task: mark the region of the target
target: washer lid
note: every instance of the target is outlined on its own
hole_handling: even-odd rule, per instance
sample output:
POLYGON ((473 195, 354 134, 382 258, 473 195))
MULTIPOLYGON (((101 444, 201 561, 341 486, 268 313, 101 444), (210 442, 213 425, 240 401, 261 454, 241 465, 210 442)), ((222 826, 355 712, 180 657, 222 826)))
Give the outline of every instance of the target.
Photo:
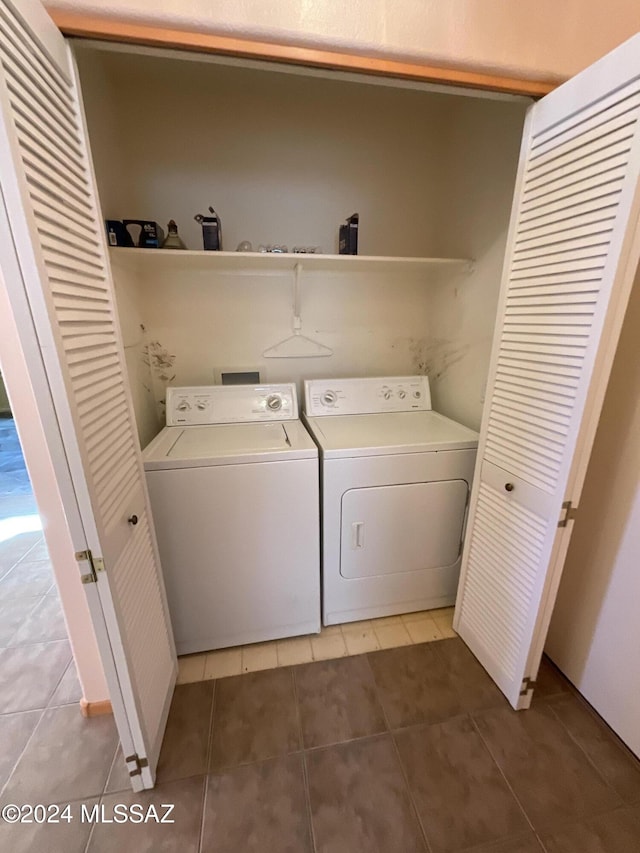
POLYGON ((209 456, 234 455, 241 453, 249 453, 286 450, 292 446, 282 423, 249 423, 243 424, 208 426, 196 426, 182 430, 167 454, 168 459, 186 459, 201 458, 209 456))
POLYGON ((433 411, 419 412, 406 412, 337 416, 306 419, 309 427, 321 447, 325 458, 365 456, 473 448, 477 448, 479 436, 476 432, 433 411))
POLYGON ((142 451, 145 470, 211 466, 210 465, 301 459, 317 457, 317 448, 299 420, 276 423, 271 422, 178 427, 167 427, 142 451))

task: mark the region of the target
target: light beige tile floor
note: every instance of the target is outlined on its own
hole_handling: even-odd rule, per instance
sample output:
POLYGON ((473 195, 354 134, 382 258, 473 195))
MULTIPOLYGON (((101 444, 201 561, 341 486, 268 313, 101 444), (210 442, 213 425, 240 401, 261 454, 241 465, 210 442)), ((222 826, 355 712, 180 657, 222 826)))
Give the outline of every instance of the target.
POLYGON ((453 608, 439 609, 325 627, 320 634, 268 642, 179 657, 178 683, 182 684, 211 679, 216 679, 248 672, 306 663, 313 661, 333 659, 385 649, 433 641, 457 636, 452 628, 453 608))

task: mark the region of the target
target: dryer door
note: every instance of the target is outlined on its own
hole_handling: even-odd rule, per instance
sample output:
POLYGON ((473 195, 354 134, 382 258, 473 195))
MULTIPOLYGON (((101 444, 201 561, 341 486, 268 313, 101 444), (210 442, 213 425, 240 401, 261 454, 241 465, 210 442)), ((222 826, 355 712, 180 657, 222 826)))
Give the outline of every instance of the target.
POLYGON ((466 480, 456 479, 443 481, 354 489, 345 492, 342 499, 340 572, 344 578, 360 578, 446 567, 455 564, 460 554, 467 497, 469 488, 466 480))

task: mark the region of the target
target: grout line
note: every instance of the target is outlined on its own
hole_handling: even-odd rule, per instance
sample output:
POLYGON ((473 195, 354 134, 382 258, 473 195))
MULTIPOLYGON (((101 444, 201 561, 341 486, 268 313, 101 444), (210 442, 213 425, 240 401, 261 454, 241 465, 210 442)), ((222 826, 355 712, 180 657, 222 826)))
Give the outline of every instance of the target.
MULTIPOLYGON (((41 535, 39 539, 27 550, 23 556, 18 559, 13 568, 14 568, 23 562, 40 562, 38 561, 29 561, 25 558, 41 544, 45 541, 44 536, 40 530, 41 535)), ((50 554, 44 559, 50 560, 50 554)), ((36 514, 40 514, 36 512, 36 514)))
POLYGON ((115 750, 103 787, 101 794, 99 796, 100 802, 106 793, 106 789, 110 779, 121 744, 118 736, 118 741, 115 750))
MULTIPOLYGON (((640 769, 640 758, 636 756, 607 722, 590 703, 586 697, 581 693, 569 682, 572 698, 577 701, 593 720, 606 731, 609 741, 635 765, 640 769)), ((566 694, 556 694, 542 700, 556 713, 551 701, 566 694)))
POLYGON ((299 733, 299 742, 301 749, 301 756, 303 776, 303 782, 309 830, 313 853, 317 853, 317 846, 311 806, 309 779, 301 714, 297 688, 297 681, 295 675, 295 667, 291 667, 291 675, 295 707, 299 733))
POLYGON ((425 829, 421 820, 405 770, 394 735, 393 731, 390 725, 386 710, 383 703, 370 659, 370 655, 377 653, 373 652, 366 654, 367 663, 374 686, 375 695, 382 712, 384 721, 388 731, 384 733, 390 737, 396 757, 410 802, 410 806, 424 842, 427 853, 432 853, 432 848, 425 829))
POLYGON ((580 744, 571 731, 548 702, 544 702, 544 706, 548 709, 561 727, 565 731, 569 738, 577 747, 587 760, 587 761, 596 772, 598 776, 608 789, 610 789, 620 802, 621 805, 629 805, 602 774, 598 766, 591 757, 584 747, 580 744))
POLYGON ((393 732, 389 732, 390 736, 396 756, 409 798, 410 806, 424 841, 427 852, 432 853, 432 848, 425 828, 419 814, 417 806, 414 799, 412 790, 403 764, 400 755, 396 740, 393 732))
MULTIPOLYGON (((35 597, 32 605, 23 615, 21 623, 9 637, 6 642, 6 645, 2 646, 3 649, 13 648, 17 648, 28 645, 33 645, 44 642, 48 642, 47 640, 22 643, 11 645, 11 642, 44 601, 45 597, 44 595, 35 597)), ((21 601, 26 599, 9 599, 6 601, 21 601)))
MULTIPOLYGON (((4 785, 0 789, 0 798, 4 794, 14 774, 26 751, 29 746, 42 722, 43 717, 47 709, 42 709, 38 720, 18 757, 15 762, 10 772, 4 785)), ((15 712, 18 713, 28 713, 26 712, 15 712)))
MULTIPOLYGON (((0 647, 0 651, 6 649, 15 649, 29 647, 36 645, 47 645, 52 643, 69 642, 69 637, 68 636, 52 638, 32 640, 14 645, 9 645, 0 647)), ((32 614, 28 614, 27 618, 32 614)), ((11 639, 16 635, 14 634, 11 639)), ((16 629, 20 631, 20 628, 16 629)))
POLYGON ((548 850, 547 846, 543 843, 542 839, 538 833, 539 832, 534 832, 534 835, 543 852, 544 853, 550 853, 548 850))
POLYGON ((54 688, 50 694, 45 707, 47 709, 53 707, 62 707, 71 704, 77 704, 73 702, 67 703, 62 703, 56 706, 52 706, 51 703, 54 696, 65 676, 70 666, 75 664, 74 658, 72 652, 72 656, 67 667, 63 671, 61 675, 54 688))
POLYGON ((205 824, 210 770, 210 766, 213 742, 213 732, 217 687, 217 679, 212 679, 213 683, 212 688, 212 696, 206 758, 205 774, 202 799, 202 813, 197 853, 201 853, 203 849, 205 824))
MULTIPOLYGON (((43 712, 49 708, 48 704, 41 707, 22 709, 0 713, 0 718, 35 712, 43 712)), ((63 707, 61 706, 54 706, 57 707, 63 707)))
MULTIPOLYGON (((92 822, 85 847, 84 849, 84 853, 89 853, 90 847, 94 833, 99 822, 92 822)), ((98 797, 98 805, 100 806, 102 803, 102 797, 98 797)))
POLYGON ((493 761, 504 780, 507 787, 517 804, 533 832, 537 834, 534 826, 520 799, 516 794, 513 788, 501 766, 481 732, 476 722, 474 713, 469 713, 469 717, 485 748, 491 759, 493 761))

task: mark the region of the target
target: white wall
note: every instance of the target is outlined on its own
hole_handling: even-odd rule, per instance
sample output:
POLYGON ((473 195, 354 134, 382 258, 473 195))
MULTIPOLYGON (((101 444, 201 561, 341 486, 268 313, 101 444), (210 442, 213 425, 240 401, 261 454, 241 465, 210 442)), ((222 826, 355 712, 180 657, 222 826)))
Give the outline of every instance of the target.
POLYGON ((398 59, 414 59, 432 64, 518 75, 525 77, 562 79, 573 75, 640 29, 640 6, 633 0, 563 0, 539 0, 535 4, 510 0, 353 0, 347 3, 336 0, 215 0, 164 0, 156 4, 142 0, 44 0, 50 9, 68 9, 131 21, 137 21, 238 37, 346 50, 398 59))
POLYGON ((438 241, 443 254, 474 258, 473 275, 449 281, 432 291, 430 343, 425 365, 431 378, 434 408, 474 429, 479 429, 482 413, 511 206, 526 105, 464 98, 453 102, 446 143, 449 187, 443 198, 438 241))
POLYGON ((447 101, 441 96, 426 96, 420 92, 357 84, 184 60, 122 54, 102 54, 103 75, 86 72, 95 63, 83 61, 83 51, 79 54, 96 163, 107 159, 108 166, 97 169, 105 216, 156 219, 164 226, 173 217, 188 248, 202 249, 201 228, 193 219, 212 203, 222 218, 223 248, 234 251, 240 241, 294 245, 320 245, 325 252, 337 252, 338 225, 356 209, 361 215, 361 254, 423 255, 434 252, 438 210, 432 199, 440 194, 443 138, 432 130, 440 125, 447 101), (106 138, 100 115, 105 101, 115 119, 106 138), (117 157, 112 147, 115 134, 117 157))
POLYGON ((11 404, 43 527, 43 531, 51 560, 74 658, 85 701, 98 702, 109 697, 84 590, 80 577, 56 479, 39 415, 38 407, 4 281, 0 276, 0 362, 10 396, 11 404))
POLYGON ((640 758, 640 692, 636 664, 640 656, 640 622, 637 615, 640 598, 640 489, 637 484, 640 468, 640 278, 638 274, 631 296, 595 442, 551 625, 546 649, 551 657, 640 758))
MULTIPOLYGON (((201 248, 201 232, 192 215, 212 202, 222 218, 224 247, 233 250, 239 241, 321 245, 325 252, 336 252, 338 224, 355 209, 361 214, 360 253, 475 257, 474 273, 436 278, 402 274, 344 276, 303 272, 303 331, 335 350, 328 359, 266 360, 262 352, 290 334, 292 277, 195 273, 187 277, 168 272, 141 275, 139 284, 116 271, 120 308, 142 444, 157 427, 148 407, 149 376, 141 347, 151 343, 175 358, 170 372, 176 385, 213 383, 215 367, 259 367, 265 381, 301 381, 304 377, 429 373, 437 408, 473 427, 479 426, 507 224, 525 104, 446 96, 416 91, 207 64, 82 50, 79 59, 104 214, 116 218, 175 219, 188 248, 201 248)), ((164 395, 162 383, 152 381, 157 399, 164 395)))

